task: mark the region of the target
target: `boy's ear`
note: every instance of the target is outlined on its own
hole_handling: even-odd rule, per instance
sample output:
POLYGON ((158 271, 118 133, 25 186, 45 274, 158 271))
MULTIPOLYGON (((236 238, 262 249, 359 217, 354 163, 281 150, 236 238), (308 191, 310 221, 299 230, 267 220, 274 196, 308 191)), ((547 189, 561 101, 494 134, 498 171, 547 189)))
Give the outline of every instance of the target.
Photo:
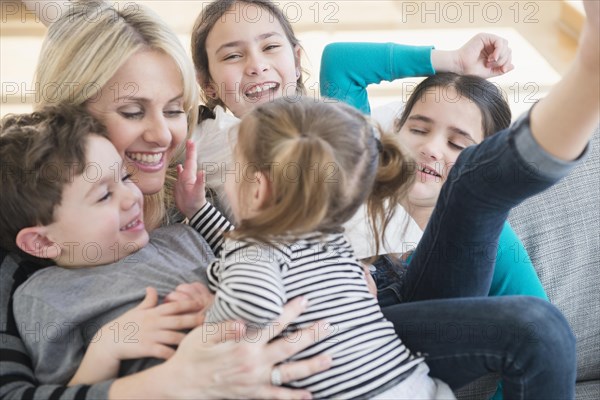
POLYGON ((62 251, 59 245, 48 238, 45 226, 35 226, 33 227, 27 227, 20 230, 17 235, 16 239, 16 243, 19 248, 26 253, 39 258, 50 259, 56 259, 62 251))
POLYGON ((255 173, 256 184, 254 186, 254 190, 252 196, 252 210, 258 210, 262 209, 270 203, 272 196, 272 186, 270 181, 264 173, 259 171, 255 173))

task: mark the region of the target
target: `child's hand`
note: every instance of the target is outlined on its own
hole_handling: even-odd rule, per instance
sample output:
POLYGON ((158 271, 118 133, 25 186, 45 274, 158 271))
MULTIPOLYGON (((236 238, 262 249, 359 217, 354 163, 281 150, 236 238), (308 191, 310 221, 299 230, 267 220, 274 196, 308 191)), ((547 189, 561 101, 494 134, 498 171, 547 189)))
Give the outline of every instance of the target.
MULTIPOLYGON (((203 284, 199 282, 192 283, 179 284, 176 289, 165 297, 165 302, 193 300, 202 306, 203 311, 208 309, 212 304, 214 300, 214 294, 203 284)), ((201 323, 204 317, 204 313, 202 312, 199 316, 201 323)))
POLYGON ((376 298, 377 298, 377 287, 369 269, 369 267, 366 263, 362 262, 361 263, 365 277, 365 279, 370 293, 376 298))
POLYGON ((204 173, 203 171, 197 171, 197 157, 195 145, 193 141, 189 140, 186 143, 186 153, 184 165, 177 165, 178 178, 176 183, 174 192, 176 205, 181 212, 188 218, 192 218, 196 212, 206 204, 204 173))
POLYGON ((103 343, 106 352, 114 358, 119 360, 148 357, 167 359, 174 354, 174 349, 169 345, 178 345, 185 335, 181 330, 192 329, 198 326, 198 313, 203 307, 194 300, 187 299, 183 301, 165 303, 157 306, 158 296, 155 288, 147 288, 144 300, 137 306, 101 328, 101 336, 97 340, 103 343))
POLYGON ((117 377, 121 361, 127 359, 150 357, 169 359, 176 351, 169 346, 178 345, 186 335, 181 330, 192 329, 202 323, 198 313, 204 308, 197 302, 189 299, 157 305, 159 299, 155 288, 147 288, 144 300, 137 306, 116 319, 103 326, 94 337, 89 345, 77 371, 68 385, 85 384, 94 384, 108 379, 117 377))
MULTIPOLYGON (((512 52, 506 40, 498 36, 492 34, 480 33, 475 36, 459 49, 449 53, 450 63, 445 57, 443 62, 439 61, 437 66, 434 54, 432 52, 432 62, 436 70, 443 71, 474 75, 484 78, 488 78, 504 74, 514 69, 512 62, 512 52)), ((444 52, 439 51, 437 56, 444 52)))

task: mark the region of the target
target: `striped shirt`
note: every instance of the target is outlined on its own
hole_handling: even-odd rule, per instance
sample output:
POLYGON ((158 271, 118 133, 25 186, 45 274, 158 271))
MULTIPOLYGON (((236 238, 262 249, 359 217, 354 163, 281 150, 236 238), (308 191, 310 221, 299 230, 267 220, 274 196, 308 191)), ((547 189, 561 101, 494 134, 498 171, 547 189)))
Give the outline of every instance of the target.
POLYGON ((317 398, 357 398, 370 397, 398 384, 408 376, 423 359, 415 356, 404 346, 396 334, 392 323, 384 318, 374 296, 369 292, 363 271, 344 235, 314 233, 292 240, 285 238, 269 244, 226 239, 219 258, 208 266, 209 287, 216 292, 214 304, 207 314, 208 322, 237 319, 263 327, 279 317, 286 302, 298 296, 304 296, 309 302, 306 311, 284 331, 283 335, 293 335, 298 329, 305 328, 320 320, 329 322, 334 331, 331 335, 294 356, 290 360, 301 360, 323 353, 332 355, 333 363, 330 369, 307 378, 289 383, 290 387, 307 389, 317 398))

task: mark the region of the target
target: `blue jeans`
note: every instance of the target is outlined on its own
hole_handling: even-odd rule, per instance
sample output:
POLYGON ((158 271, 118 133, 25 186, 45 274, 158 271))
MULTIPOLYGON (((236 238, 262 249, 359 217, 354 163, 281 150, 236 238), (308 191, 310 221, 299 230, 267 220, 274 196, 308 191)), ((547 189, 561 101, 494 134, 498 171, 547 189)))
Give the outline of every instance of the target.
POLYGON ((495 372, 502 375, 505 399, 573 399, 575 394, 576 364, 575 339, 568 324, 560 312, 547 301, 528 296, 506 296, 500 297, 445 299, 413 302, 384 308, 383 312, 388 320, 393 321, 397 333, 409 350, 423 354, 431 371, 430 375, 444 381, 453 389, 457 389, 488 373, 495 372))
POLYGON ((528 118, 523 118, 510 128, 487 139, 481 145, 468 147, 460 155, 441 191, 435 210, 407 269, 403 271, 401 282, 390 287, 381 301, 393 301, 395 295, 401 304, 382 308, 386 317, 394 323, 397 333, 411 350, 424 353, 434 376, 443 380, 456 389, 490 372, 500 373, 504 381, 504 396, 508 399, 573 399, 576 370, 574 337, 567 322, 559 311, 546 301, 522 296, 488 298, 500 233, 510 209, 526 199, 548 188, 569 172, 575 164, 554 159, 541 150, 531 135, 528 118))

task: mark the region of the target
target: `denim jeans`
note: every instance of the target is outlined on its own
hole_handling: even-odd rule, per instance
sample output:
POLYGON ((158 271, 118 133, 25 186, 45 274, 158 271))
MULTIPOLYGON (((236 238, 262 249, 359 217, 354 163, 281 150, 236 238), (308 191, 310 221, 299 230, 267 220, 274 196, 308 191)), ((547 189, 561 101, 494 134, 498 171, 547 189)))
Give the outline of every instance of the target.
POLYGON ((510 209, 529 197, 551 186, 572 169, 575 164, 555 159, 540 148, 532 137, 527 116, 508 129, 492 136, 479 145, 467 148, 460 155, 440 193, 435 210, 412 257, 409 268, 402 270, 402 277, 383 291, 382 305, 391 304, 396 298, 401 304, 382 308, 386 317, 394 323, 397 332, 409 349, 425 354, 433 376, 443 380, 456 389, 490 372, 500 373, 504 381, 504 396, 508 399, 573 399, 576 372, 575 340, 567 322, 559 311, 546 301, 523 296, 513 296, 488 298, 500 233, 510 209))
POLYGON ((422 353, 431 371, 430 375, 445 382, 454 390, 459 388, 488 373, 501 373, 505 399, 573 399, 575 394, 576 362, 575 339, 567 322, 559 311, 547 301, 528 296, 506 296, 500 297, 444 299, 412 302, 384 308, 383 312, 387 319, 393 322, 397 333, 411 351, 422 353))

